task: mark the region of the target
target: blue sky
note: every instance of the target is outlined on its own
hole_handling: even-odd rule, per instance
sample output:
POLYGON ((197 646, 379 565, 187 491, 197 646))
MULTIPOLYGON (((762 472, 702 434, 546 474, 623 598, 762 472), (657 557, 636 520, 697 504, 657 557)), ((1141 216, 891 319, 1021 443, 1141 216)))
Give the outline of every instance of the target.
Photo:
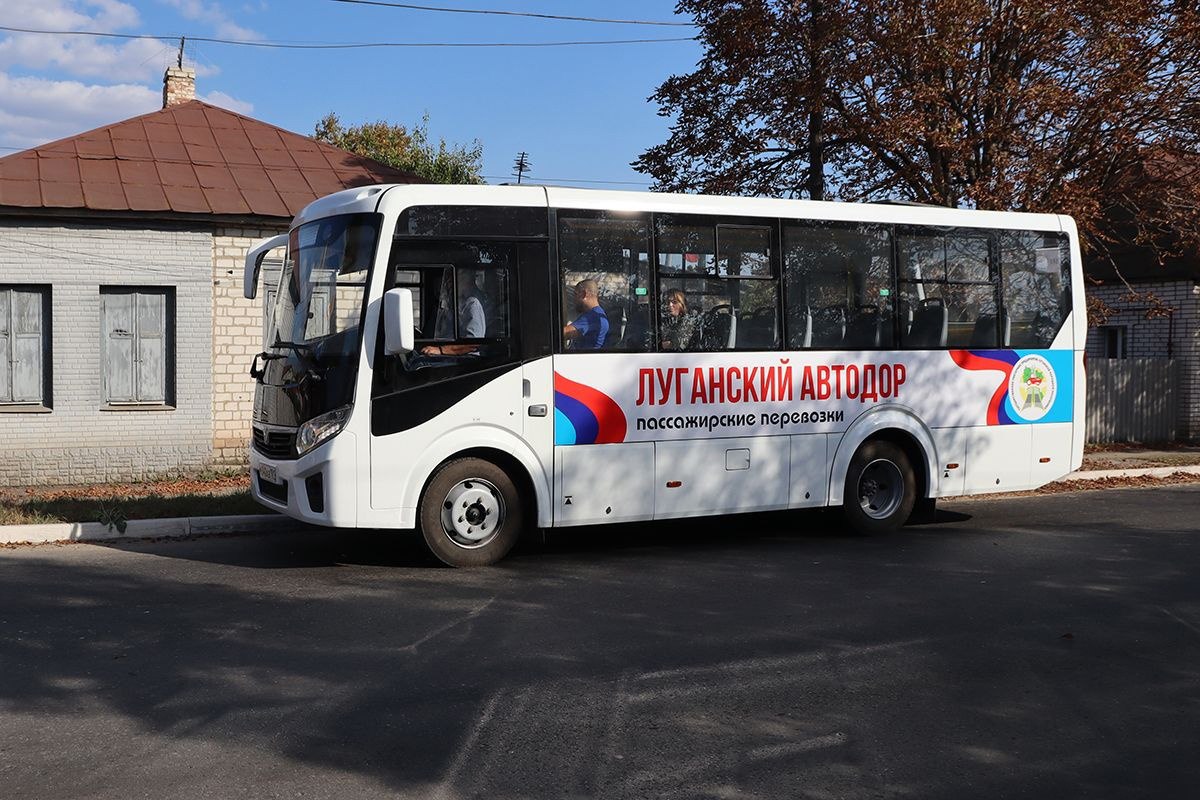
MULTIPOLYGON (((648 182, 627 163, 666 136, 668 123, 646 99, 667 76, 692 70, 701 51, 695 42, 528 49, 386 49, 319 51, 259 49, 206 43, 188 44, 184 63, 198 68, 197 90, 202 99, 307 135, 318 119, 333 110, 347 123, 384 119, 409 125, 429 113, 431 134, 461 143, 478 137, 484 147, 484 174, 504 179, 518 150, 529 151, 534 178, 648 182)), ((2 0, 0 25, 55 30, 65 29, 296 42, 514 42, 675 37, 691 35, 692 28, 587 23, 403 10, 318 0, 139 0, 2 0)), ((41 36, 0 32, 0 139, 2 154, 160 108, 162 71, 174 58, 174 45, 156 41, 41 36)), ((420 0, 425 5, 639 19, 687 21, 674 15, 674 0, 420 0)))

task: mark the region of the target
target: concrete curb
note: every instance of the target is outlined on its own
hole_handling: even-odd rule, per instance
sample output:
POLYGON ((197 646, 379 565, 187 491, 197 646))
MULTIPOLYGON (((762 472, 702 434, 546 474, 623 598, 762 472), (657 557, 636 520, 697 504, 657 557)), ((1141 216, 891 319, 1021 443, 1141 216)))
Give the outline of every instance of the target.
POLYGON ((278 514, 150 519, 129 521, 123 533, 97 522, 18 525, 0 526, 0 544, 36 544, 56 542, 88 542, 154 538, 179 538, 192 536, 233 533, 259 533, 306 527, 303 523, 278 514))
POLYGON ((1082 471, 1071 473, 1057 482, 1111 478, 1136 477, 1166 477, 1175 473, 1200 474, 1200 465, 1183 465, 1162 467, 1082 471))

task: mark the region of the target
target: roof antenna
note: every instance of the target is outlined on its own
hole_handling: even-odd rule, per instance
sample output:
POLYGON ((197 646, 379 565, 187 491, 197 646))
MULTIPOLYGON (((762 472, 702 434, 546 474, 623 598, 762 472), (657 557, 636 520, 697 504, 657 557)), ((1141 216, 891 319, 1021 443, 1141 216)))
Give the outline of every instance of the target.
POLYGON ((182 69, 183 63, 184 49, 186 37, 181 36, 180 41, 179 49, 177 59, 177 66, 182 69))

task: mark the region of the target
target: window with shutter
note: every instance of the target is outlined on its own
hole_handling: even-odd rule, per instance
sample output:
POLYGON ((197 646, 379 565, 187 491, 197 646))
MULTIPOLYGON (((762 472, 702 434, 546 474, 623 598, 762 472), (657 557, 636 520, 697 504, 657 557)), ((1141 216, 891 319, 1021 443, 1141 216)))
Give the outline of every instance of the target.
POLYGON ((11 325, 11 289, 0 290, 0 401, 5 403, 12 402, 12 380, 13 364, 10 329, 11 325))
POLYGON ((102 291, 103 382, 105 402, 111 405, 133 404, 146 405, 169 404, 172 386, 171 364, 172 356, 173 322, 170 311, 171 290, 136 290, 115 289, 102 291))
POLYGON ((47 320, 49 289, 41 287, 11 287, 0 287, 0 404, 43 404, 46 400, 46 362, 48 354, 47 320))

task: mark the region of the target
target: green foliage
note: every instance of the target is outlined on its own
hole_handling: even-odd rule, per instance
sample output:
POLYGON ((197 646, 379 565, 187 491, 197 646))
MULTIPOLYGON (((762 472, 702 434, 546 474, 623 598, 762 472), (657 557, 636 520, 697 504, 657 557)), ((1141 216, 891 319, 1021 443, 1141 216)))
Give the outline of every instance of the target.
POLYGON ((381 120, 345 127, 337 115, 331 112, 318 122, 314 131, 314 139, 381 162, 397 169, 415 174, 436 183, 455 184, 482 184, 482 145, 477 139, 468 144, 448 144, 442 137, 433 145, 428 130, 429 114, 424 115, 420 123, 409 128, 381 120))
POLYGON ((97 521, 106 526, 107 530, 112 532, 115 528, 118 533, 125 534, 127 527, 127 518, 124 511, 119 503, 115 499, 111 501, 101 501, 97 517, 97 521))

